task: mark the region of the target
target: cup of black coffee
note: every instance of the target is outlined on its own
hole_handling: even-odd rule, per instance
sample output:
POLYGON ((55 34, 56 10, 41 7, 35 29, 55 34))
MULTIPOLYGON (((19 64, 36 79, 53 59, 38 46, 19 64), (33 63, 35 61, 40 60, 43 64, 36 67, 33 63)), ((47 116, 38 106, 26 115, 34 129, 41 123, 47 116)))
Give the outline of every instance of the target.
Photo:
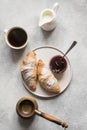
POLYGON ((16 26, 18 27, 13 27, 5 30, 5 38, 6 42, 10 48, 11 47, 13 49, 20 49, 24 48, 27 44, 28 38, 27 32, 25 31, 26 30, 21 27, 16 26))

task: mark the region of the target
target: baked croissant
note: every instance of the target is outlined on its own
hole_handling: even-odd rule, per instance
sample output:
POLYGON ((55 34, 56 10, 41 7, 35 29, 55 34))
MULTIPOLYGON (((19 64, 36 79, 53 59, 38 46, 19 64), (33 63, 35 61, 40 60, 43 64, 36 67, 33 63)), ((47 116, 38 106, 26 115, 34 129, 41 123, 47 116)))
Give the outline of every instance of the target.
POLYGON ((36 89, 36 85, 37 75, 37 67, 36 60, 36 56, 35 52, 31 51, 32 52, 29 52, 23 60, 21 67, 21 70, 22 76, 25 82, 29 88, 29 89, 34 90, 36 89))
POLYGON ((37 68, 38 79, 41 86, 43 88, 47 91, 53 93, 59 93, 60 91, 60 86, 58 85, 58 81, 57 80, 54 76, 52 72, 47 68, 46 67, 42 60, 40 59, 38 62, 38 70, 37 68))

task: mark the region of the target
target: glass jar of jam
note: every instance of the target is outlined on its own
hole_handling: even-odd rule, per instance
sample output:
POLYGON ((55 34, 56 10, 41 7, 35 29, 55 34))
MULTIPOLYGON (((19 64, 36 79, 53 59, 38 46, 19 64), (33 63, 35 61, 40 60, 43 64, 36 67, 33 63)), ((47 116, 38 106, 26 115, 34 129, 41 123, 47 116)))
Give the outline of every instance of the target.
POLYGON ((65 58, 64 57, 60 55, 57 55, 53 57, 50 61, 49 65, 52 72, 58 74, 62 73, 66 70, 67 66, 67 62, 65 58))

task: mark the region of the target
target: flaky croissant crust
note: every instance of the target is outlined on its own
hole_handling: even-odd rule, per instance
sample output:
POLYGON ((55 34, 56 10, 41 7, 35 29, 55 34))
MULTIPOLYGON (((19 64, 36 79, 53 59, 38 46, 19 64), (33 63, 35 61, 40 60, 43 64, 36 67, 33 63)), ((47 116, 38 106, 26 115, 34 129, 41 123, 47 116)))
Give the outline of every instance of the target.
POLYGON ((35 90, 36 88, 37 73, 37 69, 36 56, 35 52, 31 51, 32 52, 29 52, 23 60, 22 62, 21 69, 22 76, 24 80, 27 85, 31 90, 35 90))
POLYGON ((41 59, 38 61, 38 71, 37 69, 39 84, 40 82, 41 87, 45 89, 46 91, 54 93, 59 93, 60 91, 60 87, 57 80, 52 73, 45 65, 41 59))

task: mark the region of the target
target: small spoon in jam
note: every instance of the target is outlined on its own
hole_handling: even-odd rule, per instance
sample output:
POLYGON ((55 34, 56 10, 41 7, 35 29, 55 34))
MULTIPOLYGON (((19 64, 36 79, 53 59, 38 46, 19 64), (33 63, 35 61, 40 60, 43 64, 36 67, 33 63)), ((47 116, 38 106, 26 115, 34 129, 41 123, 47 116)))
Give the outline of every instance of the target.
POLYGON ((74 41, 66 52, 63 56, 59 55, 53 57, 50 62, 50 69, 51 69, 53 73, 58 73, 56 74, 64 72, 66 69, 67 65, 67 61, 66 61, 65 57, 68 53, 77 43, 78 42, 74 41))

